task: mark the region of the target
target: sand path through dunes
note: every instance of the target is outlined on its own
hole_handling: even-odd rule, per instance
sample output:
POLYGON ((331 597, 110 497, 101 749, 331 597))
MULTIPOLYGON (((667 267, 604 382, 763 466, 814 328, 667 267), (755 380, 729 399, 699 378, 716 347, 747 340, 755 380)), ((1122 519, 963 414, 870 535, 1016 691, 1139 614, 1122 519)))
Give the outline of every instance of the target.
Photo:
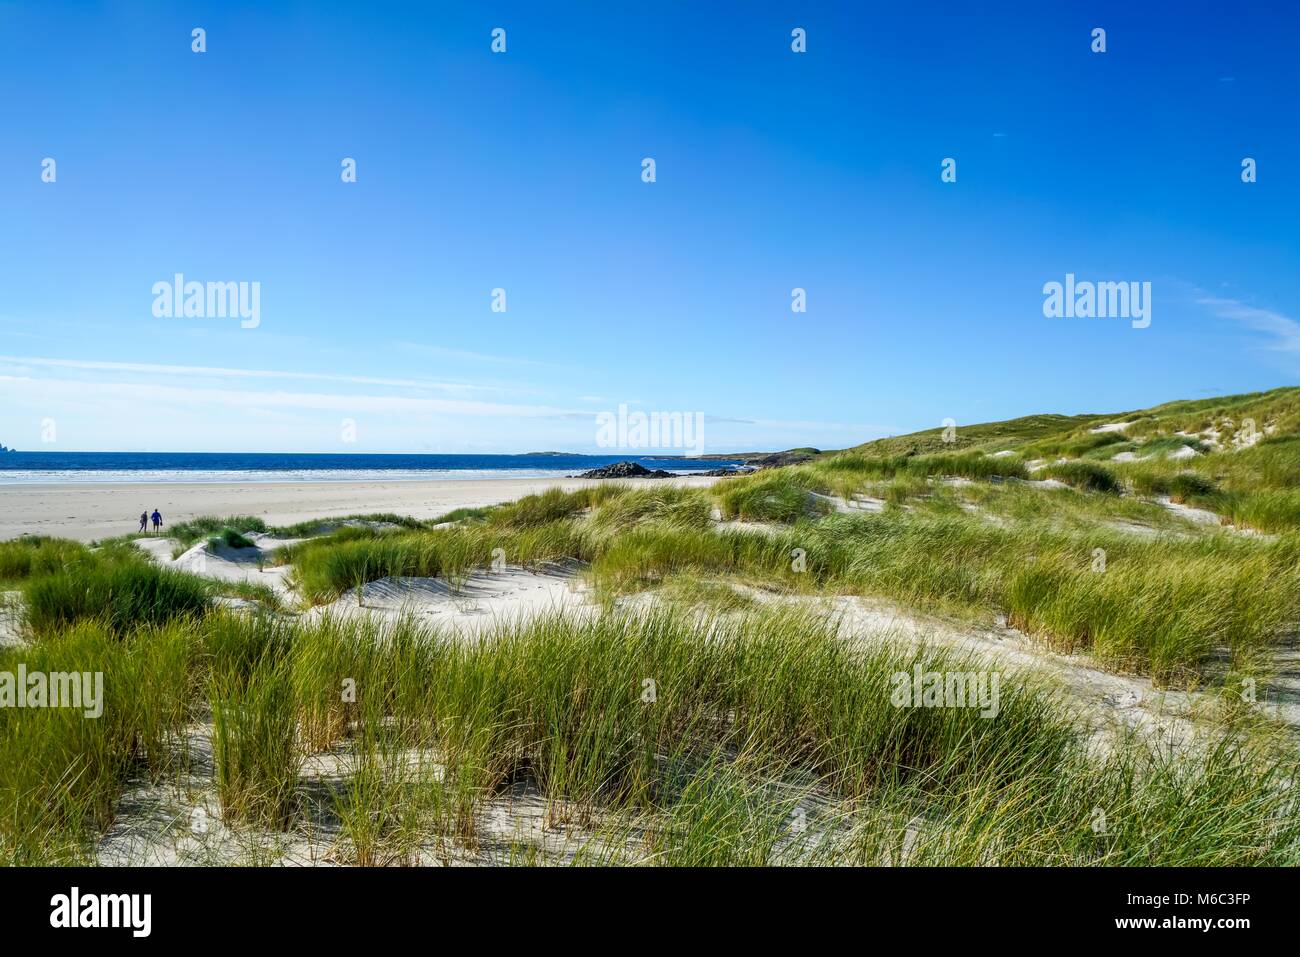
POLYGON ((668 483, 698 487, 711 485, 718 479, 708 476, 684 476, 679 478, 602 480, 560 478, 454 479, 436 481, 249 483, 0 484, 0 541, 31 533, 87 541, 137 532, 139 514, 159 509, 168 525, 206 515, 253 515, 272 525, 286 525, 317 518, 325 519, 347 515, 390 512, 421 519, 433 518, 457 508, 489 506, 558 487, 570 491, 604 481, 636 485, 668 483))
POLYGON ((283 598, 293 602, 298 601, 287 581, 290 566, 269 563, 275 551, 303 540, 299 539, 277 539, 267 535, 255 533, 249 537, 256 543, 253 547, 234 548, 223 543, 213 544, 201 541, 188 548, 175 558, 170 557, 178 543, 173 539, 161 538, 136 539, 135 545, 147 553, 159 564, 218 581, 267 586, 283 598))
POLYGON ((310 609, 304 616, 309 621, 326 615, 340 617, 372 616, 386 620, 407 618, 419 624, 451 629, 467 635, 477 635, 499 625, 523 622, 539 615, 562 612, 579 618, 599 612, 577 563, 548 563, 534 570, 510 565, 494 571, 477 570, 455 586, 440 578, 385 578, 365 584, 359 597, 355 588, 347 592, 336 601, 310 609))

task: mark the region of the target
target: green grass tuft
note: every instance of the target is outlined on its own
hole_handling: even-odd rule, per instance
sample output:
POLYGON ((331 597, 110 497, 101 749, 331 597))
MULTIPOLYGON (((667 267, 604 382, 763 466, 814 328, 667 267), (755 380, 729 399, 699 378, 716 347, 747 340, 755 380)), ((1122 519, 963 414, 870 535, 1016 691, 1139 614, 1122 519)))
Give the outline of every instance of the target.
POLYGON ((1123 489, 1123 485, 1110 470, 1092 462, 1073 461, 1050 464, 1039 471, 1044 477, 1056 479, 1079 489, 1110 494, 1119 494, 1123 489))

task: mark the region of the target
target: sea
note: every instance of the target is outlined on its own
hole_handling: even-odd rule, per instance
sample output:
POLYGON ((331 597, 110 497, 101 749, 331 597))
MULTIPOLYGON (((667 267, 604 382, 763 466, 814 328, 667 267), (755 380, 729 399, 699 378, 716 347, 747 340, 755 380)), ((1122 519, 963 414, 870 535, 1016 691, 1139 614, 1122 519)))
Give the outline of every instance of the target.
POLYGON ((0 484, 76 483, 283 482, 402 481, 458 480, 504 478, 563 477, 628 459, 649 468, 684 474, 741 464, 740 460, 688 460, 629 455, 512 454, 401 454, 162 452, 100 452, 0 451, 0 484))

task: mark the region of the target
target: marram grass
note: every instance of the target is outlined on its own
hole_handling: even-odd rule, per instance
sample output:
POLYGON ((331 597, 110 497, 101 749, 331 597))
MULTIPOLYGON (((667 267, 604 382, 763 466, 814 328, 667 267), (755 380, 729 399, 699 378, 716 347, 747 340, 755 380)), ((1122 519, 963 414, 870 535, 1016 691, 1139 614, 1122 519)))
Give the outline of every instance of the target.
POLYGON ((826 617, 790 609, 714 616, 658 610, 577 620, 559 615, 499 626, 473 642, 403 621, 384 625, 327 618, 309 625, 229 612, 119 636, 85 624, 42 642, 42 661, 92 660, 107 673, 105 717, 97 723, 56 711, 0 711, 0 765, 7 773, 0 844, 11 862, 85 860, 115 812, 115 795, 129 777, 166 764, 172 741, 185 721, 210 710, 217 796, 228 827, 307 828, 298 770, 309 753, 342 748, 349 756, 334 802, 343 858, 360 863, 412 863, 431 848, 483 854, 481 814, 514 784, 530 781, 548 804, 547 819, 586 837, 578 862, 642 864, 1294 864, 1300 861, 1300 816, 1292 788, 1294 756, 1242 737, 1212 738, 1173 757, 1151 742, 1118 734, 1100 751, 1077 715, 1039 679, 926 646, 846 643, 826 617), (1001 690, 995 715, 963 707, 898 707, 895 678, 918 667, 943 673, 998 672, 1001 690))
MULTIPOLYGON (((476 569, 565 561, 584 568, 603 610, 592 617, 503 622, 472 639, 398 621, 220 611, 210 599, 237 589, 156 567, 125 541, 92 548, 43 538, 0 544, 0 581, 18 589, 25 647, 0 649, 0 666, 103 671, 104 715, 92 721, 62 709, 0 709, 0 860, 18 864, 90 862, 130 783, 162 785, 190 760, 187 743, 197 721, 212 739, 215 794, 226 826, 243 831, 309 830, 324 813, 341 863, 393 864, 450 858, 551 863, 555 852, 520 836, 502 853, 486 825, 521 787, 541 799, 547 829, 573 835, 575 864, 1207 865, 1300 863, 1295 750, 1229 720, 1179 751, 1117 731, 1103 737, 1040 681, 947 651, 847 638, 811 604, 772 602, 783 596, 869 596, 988 623, 995 614, 1059 649, 1088 652, 1099 664, 1181 686, 1267 675, 1276 647, 1300 622, 1300 390, 1226 400, 1175 404, 1125 416, 1126 431, 1092 433, 1107 417, 1044 417, 892 439, 790 468, 727 479, 708 489, 599 483, 424 522, 390 515, 271 531, 324 535, 283 550, 300 596, 317 605, 383 577, 438 576, 456 586, 476 569), (963 708, 898 708, 889 700, 893 676, 914 668, 1000 674, 1001 700, 993 717, 963 708), (303 761, 326 752, 340 757, 340 775, 323 807, 304 789, 303 761), (1066 490, 1024 482, 1029 457, 1071 459, 1038 474, 1069 480, 1066 490), (1156 498, 1212 510, 1238 530, 1194 523, 1156 498), (883 498, 883 513, 828 514, 832 499, 883 498), (676 610, 629 611, 623 599, 650 589, 676 610), (743 524, 718 529, 711 512, 743 524), (1214 677, 1209 665, 1227 663, 1228 679, 1214 677), (1249 439, 1248 417, 1265 433, 1249 439)), ((265 531, 259 519, 207 518, 181 530, 194 539, 265 531)), ((279 600, 243 589, 273 611, 279 600)))

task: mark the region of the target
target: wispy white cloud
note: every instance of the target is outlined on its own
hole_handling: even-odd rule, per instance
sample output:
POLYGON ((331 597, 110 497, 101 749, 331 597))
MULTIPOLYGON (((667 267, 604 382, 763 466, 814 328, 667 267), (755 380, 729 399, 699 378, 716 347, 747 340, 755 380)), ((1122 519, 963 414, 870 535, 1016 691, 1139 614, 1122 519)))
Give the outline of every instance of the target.
POLYGON ((1248 305, 1238 300, 1225 298, 1202 297, 1196 301, 1219 317, 1239 322, 1272 338, 1263 346, 1270 351, 1280 352, 1300 359, 1300 322, 1277 311, 1248 305))
POLYGON ((556 368, 553 364, 531 359, 487 354, 409 341, 397 341, 392 344, 404 353, 416 353, 435 358, 492 364, 517 365, 556 368))
MULTIPOLYGON (((53 398, 79 399, 114 398, 140 402, 270 409, 276 407, 340 411, 542 417, 595 421, 596 412, 555 406, 407 396, 275 391, 205 387, 193 383, 170 385, 153 382, 123 382, 31 376, 12 368, 0 372, 0 388, 53 398)), ((485 387, 420 380, 267 370, 10 356, 0 355, 0 366, 124 373, 163 377, 300 380, 446 390, 489 389, 485 387)), ((706 421, 713 424, 738 424, 778 430, 882 431, 879 427, 835 422, 760 420, 706 414, 706 421)), ((583 396, 585 402, 599 397, 583 396)))
POLYGON ((242 390, 118 382, 95 382, 80 380, 0 375, 0 392, 16 393, 26 398, 39 396, 51 400, 77 401, 105 399, 131 400, 146 408, 154 404, 187 406, 267 409, 284 408, 333 411, 343 413, 379 413, 392 415, 431 414, 538 417, 564 414, 567 410, 551 407, 444 398, 242 390))
POLYGON ((306 381, 321 381, 365 385, 376 385, 399 388, 414 388, 453 392, 482 391, 500 391, 497 387, 419 379, 411 379, 239 368, 155 364, 38 357, 0 356, 0 363, 12 366, 129 373, 164 376, 194 376, 212 378, 280 379, 306 381))
MULTIPOLYGON (((171 435, 154 436, 163 443, 182 444, 194 434, 215 435, 232 423, 246 422, 249 416, 292 432, 291 422, 318 422, 318 413, 384 418, 393 435, 389 445, 409 447, 411 436, 435 430, 444 435, 485 428, 500 433, 499 444, 535 434, 545 420, 583 424, 579 428, 547 440, 549 448, 561 437, 585 447, 597 429, 597 411, 589 407, 609 404, 603 397, 587 395, 576 398, 586 409, 560 401, 521 401, 518 390, 421 379, 259 369, 0 355, 0 408, 18 418, 18 412, 79 422, 84 434, 109 442, 116 423, 155 420, 165 410, 171 419, 181 416, 171 435), (482 392, 516 393, 513 401, 490 401, 482 392), (322 383, 320 390, 293 386, 298 382, 322 383)), ((711 434, 710 445, 753 448, 835 441, 835 436, 850 435, 857 441, 891 431, 880 427, 838 422, 765 420, 704 413, 711 434)), ((634 409, 646 403, 630 402, 619 404, 634 409)), ((247 441, 260 441, 250 433, 247 441)))

